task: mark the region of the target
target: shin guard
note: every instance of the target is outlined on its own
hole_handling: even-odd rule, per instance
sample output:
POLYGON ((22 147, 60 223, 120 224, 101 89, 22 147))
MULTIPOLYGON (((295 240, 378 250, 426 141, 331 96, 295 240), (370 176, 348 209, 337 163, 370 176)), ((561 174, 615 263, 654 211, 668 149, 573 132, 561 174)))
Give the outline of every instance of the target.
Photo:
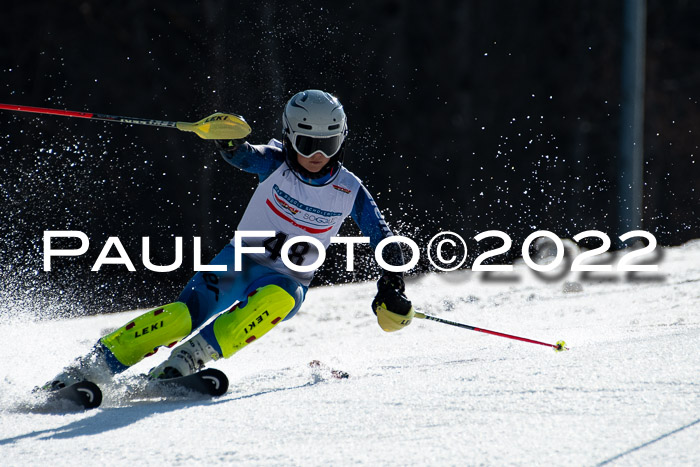
POLYGON ((295 300, 288 292, 276 285, 268 285, 258 289, 249 295, 247 303, 243 306, 236 305, 233 309, 219 316, 213 323, 213 331, 218 343, 222 350, 223 357, 228 358, 246 345, 261 337, 287 316, 287 314, 295 307, 295 300))
POLYGON ((188 307, 183 302, 175 302, 147 312, 128 323, 100 340, 103 345, 110 351, 119 362, 126 366, 130 366, 140 361, 145 357, 155 353, 160 346, 172 346, 191 333, 192 321, 188 307))

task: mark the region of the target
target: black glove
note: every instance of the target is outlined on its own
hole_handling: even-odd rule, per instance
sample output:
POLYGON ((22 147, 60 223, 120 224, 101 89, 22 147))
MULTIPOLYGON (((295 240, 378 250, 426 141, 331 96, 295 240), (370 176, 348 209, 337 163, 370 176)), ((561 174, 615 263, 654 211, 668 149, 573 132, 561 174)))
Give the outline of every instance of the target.
POLYGON ((404 282, 400 273, 385 272, 383 276, 378 280, 377 285, 378 291, 372 303, 373 312, 377 315, 378 323, 384 331, 391 332, 399 330, 410 324, 414 316, 414 310, 411 303, 404 294, 405 288, 404 282))
POLYGON ((378 291, 372 303, 372 310, 376 315, 378 306, 383 304, 386 309, 394 313, 401 315, 408 315, 412 308, 412 304, 405 295, 405 285, 400 273, 385 272, 385 274, 378 280, 377 285, 378 291))
POLYGON ((234 140, 213 140, 218 149, 226 151, 234 151, 241 145, 246 141, 242 139, 238 139, 234 140))

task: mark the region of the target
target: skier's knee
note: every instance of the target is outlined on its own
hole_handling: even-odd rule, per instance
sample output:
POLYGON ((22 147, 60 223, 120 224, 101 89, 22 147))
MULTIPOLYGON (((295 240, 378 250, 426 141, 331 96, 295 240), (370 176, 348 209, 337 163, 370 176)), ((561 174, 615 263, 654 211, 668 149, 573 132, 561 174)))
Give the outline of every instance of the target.
POLYGON ((188 335, 192 329, 192 320, 187 306, 181 302, 175 302, 146 312, 103 338, 100 341, 114 356, 120 363, 126 366, 130 366, 140 361, 145 357, 154 354, 160 346, 172 346, 188 335))
POLYGON ((269 285, 275 285, 287 292, 294 300, 294 305, 283 320, 286 321, 293 317, 297 312, 303 303, 305 296, 305 289, 298 282, 286 277, 280 275, 271 279, 269 277, 263 278, 258 282, 254 282, 250 290, 258 290, 269 285))
POLYGON ((254 290, 248 297, 247 301, 237 305, 227 312, 217 317, 213 324, 214 335, 222 351, 222 356, 228 358, 246 345, 261 337, 286 317, 296 307, 296 300, 288 291, 278 285, 270 284, 254 290))

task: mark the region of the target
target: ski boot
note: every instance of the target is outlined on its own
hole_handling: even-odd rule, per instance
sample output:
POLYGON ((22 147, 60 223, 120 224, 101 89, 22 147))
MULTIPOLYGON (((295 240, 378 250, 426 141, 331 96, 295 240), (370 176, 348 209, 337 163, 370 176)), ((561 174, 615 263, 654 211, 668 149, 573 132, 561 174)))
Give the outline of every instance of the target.
POLYGON ((111 381, 114 373, 110 368, 105 353, 108 352, 100 342, 88 354, 78 358, 61 372, 38 389, 49 391, 56 391, 76 383, 84 381, 89 381, 96 384, 103 384, 111 381))
POLYGON ((154 379, 167 379, 185 376, 195 373, 204 368, 205 364, 213 360, 218 360, 221 356, 201 335, 197 334, 192 338, 175 348, 168 359, 155 367, 149 373, 149 378, 154 379))

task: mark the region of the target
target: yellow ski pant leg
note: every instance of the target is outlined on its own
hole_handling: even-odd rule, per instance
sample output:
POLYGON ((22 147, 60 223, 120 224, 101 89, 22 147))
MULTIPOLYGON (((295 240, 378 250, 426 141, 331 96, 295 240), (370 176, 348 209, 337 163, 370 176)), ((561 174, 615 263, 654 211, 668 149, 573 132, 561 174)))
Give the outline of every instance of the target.
POLYGON ((133 365, 154 352, 161 346, 172 346, 188 335, 192 329, 192 322, 188 306, 181 302, 175 302, 146 312, 110 334, 102 338, 101 342, 112 352, 118 361, 127 366, 133 365))
POLYGON ((223 357, 228 358, 246 345, 261 337, 285 318, 295 305, 295 300, 287 291, 276 285, 268 285, 258 289, 250 295, 246 304, 242 307, 237 306, 216 318, 213 324, 214 334, 222 350, 223 357))

